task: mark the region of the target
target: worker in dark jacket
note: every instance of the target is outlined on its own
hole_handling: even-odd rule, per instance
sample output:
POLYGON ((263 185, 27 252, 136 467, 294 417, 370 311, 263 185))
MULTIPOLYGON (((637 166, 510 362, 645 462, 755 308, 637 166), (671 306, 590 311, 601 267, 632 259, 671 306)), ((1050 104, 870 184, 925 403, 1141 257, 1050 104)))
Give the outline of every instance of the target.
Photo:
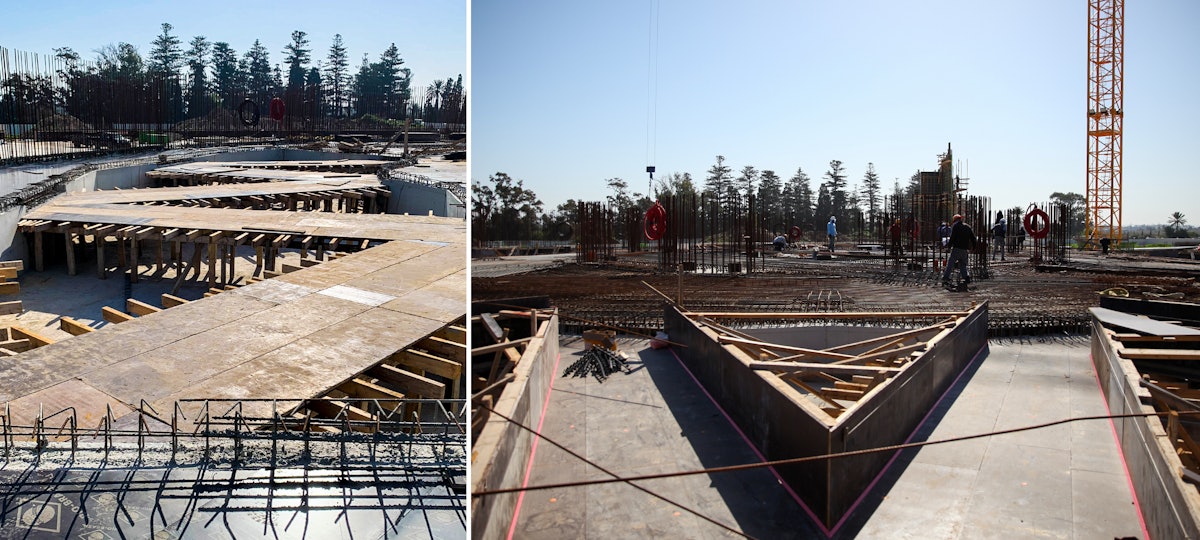
POLYGON ((963 216, 955 214, 953 218, 953 223, 948 243, 951 252, 942 277, 943 285, 951 286, 950 275, 956 263, 961 265, 959 269, 962 280, 964 284, 970 283, 971 279, 968 270, 969 253, 976 248, 976 240, 972 229, 963 220, 963 216))
POLYGON ((901 220, 896 218, 889 231, 891 242, 891 255, 894 257, 898 257, 901 253, 902 248, 901 241, 902 231, 901 220))

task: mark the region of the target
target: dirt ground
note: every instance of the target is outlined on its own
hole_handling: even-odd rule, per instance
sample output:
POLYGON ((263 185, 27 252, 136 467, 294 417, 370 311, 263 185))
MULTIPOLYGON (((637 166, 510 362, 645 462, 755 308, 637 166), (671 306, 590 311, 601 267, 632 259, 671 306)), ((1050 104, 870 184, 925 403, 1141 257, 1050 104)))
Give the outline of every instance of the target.
MULTIPOLYGON (((678 274, 656 270, 653 255, 626 255, 609 265, 576 264, 573 259, 544 259, 539 268, 521 256, 486 262, 486 275, 472 274, 472 299, 476 301, 547 294, 564 315, 640 331, 661 329, 663 300, 643 282, 674 298, 682 298, 683 306, 696 310, 749 311, 933 311, 964 308, 987 301, 992 335, 1086 333, 1089 307, 1098 306, 1100 291, 1128 292, 1131 297, 1200 302, 1200 261, 1127 255, 1105 257, 1079 253, 1067 265, 1035 267, 1028 259, 1016 257, 990 265, 991 277, 976 280, 968 292, 951 292, 940 286, 940 275, 931 269, 913 271, 893 266, 882 258, 836 258, 829 260, 784 257, 768 259, 765 272, 749 276, 678 274), (509 265, 517 272, 505 274, 501 268, 509 265)), ((588 327, 588 323, 564 321, 567 331, 588 327)))

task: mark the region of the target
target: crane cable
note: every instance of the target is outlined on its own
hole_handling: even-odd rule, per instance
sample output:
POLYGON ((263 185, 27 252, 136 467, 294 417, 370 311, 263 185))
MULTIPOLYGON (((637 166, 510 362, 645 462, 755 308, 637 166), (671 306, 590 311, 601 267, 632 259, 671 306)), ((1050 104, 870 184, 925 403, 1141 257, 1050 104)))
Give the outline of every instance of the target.
POLYGON ((647 195, 654 193, 653 180, 654 167, 653 163, 656 157, 658 78, 658 53, 659 0, 650 0, 650 12, 648 20, 647 104, 646 121, 646 155, 647 171, 649 175, 647 195))

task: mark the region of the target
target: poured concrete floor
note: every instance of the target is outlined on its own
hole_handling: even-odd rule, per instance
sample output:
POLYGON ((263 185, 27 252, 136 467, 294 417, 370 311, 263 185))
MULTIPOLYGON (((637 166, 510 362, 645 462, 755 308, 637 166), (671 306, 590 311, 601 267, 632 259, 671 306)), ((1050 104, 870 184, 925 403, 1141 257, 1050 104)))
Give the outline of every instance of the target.
MULTIPOLYGON (((1080 538, 1145 537, 1109 421, 1091 420, 1019 433, 901 451, 852 513, 831 531, 835 538, 1080 538)), ((631 373, 614 375, 601 384, 594 379, 556 378, 541 433, 622 476, 691 470, 758 461, 756 454, 670 352, 650 350, 644 342, 624 342, 621 348, 631 354, 631 373)), ((937 440, 1076 417, 1107 414, 1092 368, 1086 338, 992 341, 929 416, 912 440, 937 440)), ((725 538, 738 536, 623 483, 529 491, 518 508, 516 538, 613 538, 634 537, 725 538)), ((640 481, 640 485, 755 538, 821 538, 827 533, 767 470, 760 470, 640 481)), ((538 445, 531 467, 528 485, 605 478, 605 474, 543 441, 538 445)), ((582 342, 565 338, 558 374, 580 357, 582 342)))

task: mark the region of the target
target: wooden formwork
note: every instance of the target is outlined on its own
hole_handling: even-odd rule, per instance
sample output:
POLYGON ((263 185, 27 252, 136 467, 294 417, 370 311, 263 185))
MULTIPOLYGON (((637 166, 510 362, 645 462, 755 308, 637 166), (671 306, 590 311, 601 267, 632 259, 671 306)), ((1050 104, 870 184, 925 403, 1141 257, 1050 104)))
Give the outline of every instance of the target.
POLYGON ((1200 494, 1196 491, 1200 480, 1200 415, 1200 355, 1200 305, 1157 301, 1102 298, 1101 307, 1091 309, 1091 340, 1092 358, 1106 402, 1112 415, 1147 415, 1113 419, 1113 423, 1148 532, 1152 538, 1200 538, 1200 494))
MULTIPOLYGON (((527 426, 537 425, 553 378, 555 361, 559 354, 558 316, 556 310, 533 310, 526 312, 508 309, 506 313, 485 313, 475 317, 480 325, 491 326, 500 318, 510 324, 530 327, 529 336, 510 340, 509 333, 498 325, 484 332, 491 334, 491 338, 482 338, 482 332, 475 331, 472 355, 476 363, 482 358, 493 358, 485 373, 480 369, 473 378, 472 417, 471 483, 473 492, 520 484, 523 467, 531 453, 534 440, 533 434, 514 425, 500 415, 527 426)), ((518 495, 514 493, 473 498, 471 509, 472 526, 478 537, 485 534, 495 538, 508 529, 508 520, 513 516, 518 495)))
MULTIPOLYGON (((986 345, 987 303, 962 312, 889 313, 687 313, 674 306, 666 307, 666 330, 672 340, 687 345, 680 352, 681 359, 769 461, 807 457, 889 446, 904 442, 965 367, 986 345), (776 328, 734 329, 736 324, 748 322, 776 328)), ((827 528, 838 522, 891 459, 892 453, 879 452, 829 460, 819 460, 779 467, 777 471, 827 528)))

